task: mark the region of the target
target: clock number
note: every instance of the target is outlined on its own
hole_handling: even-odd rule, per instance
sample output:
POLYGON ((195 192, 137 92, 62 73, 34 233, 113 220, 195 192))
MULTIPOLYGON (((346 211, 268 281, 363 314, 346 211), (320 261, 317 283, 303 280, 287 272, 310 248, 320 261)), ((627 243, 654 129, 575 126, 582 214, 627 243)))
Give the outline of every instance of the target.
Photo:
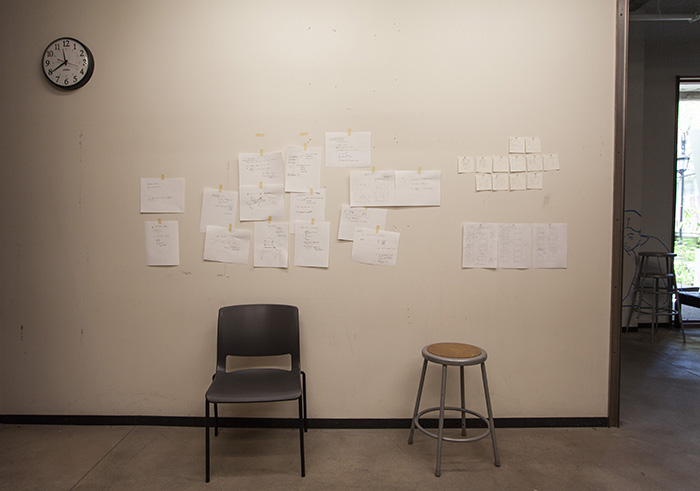
POLYGON ((84 50, 81 49, 79 52, 79 56, 82 57, 86 56, 85 55, 84 50))
POLYGON ((68 40, 63 40, 63 47, 70 47, 70 41, 68 40))
POLYGON ((49 57, 53 57, 54 55, 54 54, 53 50, 49 50, 48 52, 47 50, 46 56, 49 57))

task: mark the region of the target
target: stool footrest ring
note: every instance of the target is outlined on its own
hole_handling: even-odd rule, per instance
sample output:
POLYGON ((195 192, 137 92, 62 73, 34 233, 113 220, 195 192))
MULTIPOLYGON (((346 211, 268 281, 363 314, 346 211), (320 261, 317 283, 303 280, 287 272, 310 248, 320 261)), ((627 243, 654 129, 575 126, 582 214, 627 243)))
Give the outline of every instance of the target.
MULTIPOLYGON (((442 440, 452 442, 473 442, 483 439, 489 435, 492 430, 488 420, 485 416, 472 410, 451 406, 445 406, 444 411, 456 411, 473 415, 481 419, 486 424, 486 428, 485 432, 474 437, 466 438, 459 438, 443 437, 442 440)), ((415 427, 424 434, 433 438, 438 439, 438 435, 427 430, 420 424, 419 420, 424 414, 432 412, 439 411, 441 407, 438 406, 434 407, 428 408, 419 412, 414 419, 415 427)))

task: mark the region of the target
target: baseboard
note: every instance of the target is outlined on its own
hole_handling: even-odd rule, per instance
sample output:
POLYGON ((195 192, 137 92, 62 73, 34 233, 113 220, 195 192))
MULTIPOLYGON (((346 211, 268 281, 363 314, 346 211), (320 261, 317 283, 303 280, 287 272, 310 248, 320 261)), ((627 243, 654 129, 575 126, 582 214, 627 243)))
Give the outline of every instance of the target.
MULTIPOLYGON (((204 417, 148 416, 63 415, 0 415, 0 424, 27 425, 68 425, 87 426, 91 425, 108 426, 160 426, 205 427, 204 417)), ((608 427, 608 419, 604 417, 545 417, 541 418, 495 418, 495 427, 500 428, 543 428, 608 427)), ((410 418, 385 419, 381 418, 320 418, 307 420, 309 428, 324 429, 409 429, 411 422, 410 418)), ((219 427, 248 428, 294 428, 298 426, 298 420, 294 418, 240 418, 220 417, 219 427)), ((445 426, 455 428, 460 426, 460 418, 450 418, 445 420, 445 426)), ((437 428, 437 419, 430 418, 420 421, 427 428, 437 428)), ((482 420, 469 418, 467 422, 469 427, 484 427, 482 420)))

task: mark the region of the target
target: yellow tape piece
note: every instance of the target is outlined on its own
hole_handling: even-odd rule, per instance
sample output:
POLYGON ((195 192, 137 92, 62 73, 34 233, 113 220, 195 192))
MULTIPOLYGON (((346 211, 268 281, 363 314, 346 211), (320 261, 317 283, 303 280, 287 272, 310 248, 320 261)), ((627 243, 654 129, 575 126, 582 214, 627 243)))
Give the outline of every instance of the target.
POLYGON ((263 154, 263 149, 260 149, 260 155, 262 158, 263 154))
POLYGON ((303 146, 305 152, 306 150, 307 152, 307 143, 305 142, 303 146))
POLYGON ((268 224, 272 222, 271 221, 272 217, 270 216, 268 216, 268 224))
POLYGON ((372 168, 371 173, 374 174, 376 169, 375 166, 372 166, 372 168))
POLYGON ((164 174, 161 174, 161 180, 164 180, 164 174))
POLYGON ((263 133, 256 133, 255 136, 258 137, 263 137, 266 135, 263 133))
POLYGON ((418 168, 418 174, 420 175, 422 171, 422 167, 420 165, 418 168))
POLYGON ((310 188, 310 196, 314 195, 313 194, 313 188, 310 188))
POLYGON ((229 233, 232 232, 232 225, 230 222, 229 225, 228 229, 229 233))
POLYGON ((312 218, 311 220, 311 224, 314 225, 315 223, 315 218, 312 218))
POLYGON ((303 132, 299 133, 299 136, 308 136, 309 133, 307 132, 303 132))
POLYGON ((259 183, 259 189, 262 189, 263 186, 263 182, 261 180, 259 183))
POLYGON ((351 128, 348 128, 348 132, 347 135, 350 136, 351 136, 351 128))
POLYGON ((219 193, 221 193, 223 188, 223 185, 220 184, 219 187, 219 193))
POLYGON ((159 225, 162 224, 161 218, 158 218, 158 223, 159 225))
POLYGON ((380 226, 378 225, 377 224, 375 233, 378 234, 380 229, 380 226))

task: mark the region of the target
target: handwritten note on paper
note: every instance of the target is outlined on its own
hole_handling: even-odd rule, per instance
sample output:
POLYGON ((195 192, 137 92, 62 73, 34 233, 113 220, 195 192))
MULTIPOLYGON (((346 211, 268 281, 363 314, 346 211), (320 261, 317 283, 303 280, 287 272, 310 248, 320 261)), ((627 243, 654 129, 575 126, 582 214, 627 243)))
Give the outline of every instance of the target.
POLYGON ((285 191, 290 192, 307 192, 311 189, 319 189, 321 184, 322 147, 312 147, 292 146, 288 146, 286 153, 286 172, 285 191))
POLYGON ((353 171, 349 173, 350 185, 350 206, 393 206, 395 202, 395 171, 378 171, 373 173, 365 171, 353 171))
POLYGON ((435 170, 429 170, 425 171, 395 171, 395 194, 396 206, 440 206, 441 200, 441 171, 435 170))
POLYGON ((512 136, 508 138, 509 153, 521 153, 519 154, 525 153, 525 137, 512 136))
POLYGON ((528 172, 533 171, 543 171, 543 160, 541 154, 526 154, 527 170, 528 172))
POLYGON ((523 154, 513 154, 509 155, 509 159, 510 169, 511 172, 526 172, 526 156, 523 154))
POLYGON ((493 156, 493 173, 505 173, 509 172, 509 156, 503 155, 493 156))
POLYGON ((313 224, 305 222, 298 222, 296 225, 295 242, 295 252, 294 265, 302 267, 310 267, 329 268, 330 222, 316 222, 313 224))
POLYGON ((492 156, 476 156, 476 173, 491 173, 493 169, 493 160, 492 156))
POLYGON ((179 265, 179 226, 178 221, 163 221, 160 223, 157 221, 145 221, 145 230, 146 260, 147 266, 175 266, 179 265))
POLYGON ((560 169, 559 156, 558 154, 543 154, 543 167, 545 171, 554 171, 560 169))
POLYGON ((200 221, 200 232, 206 232, 207 225, 214 225, 224 227, 234 223, 236 213, 238 197, 238 193, 234 191, 224 190, 220 192, 216 189, 212 188, 206 188, 203 190, 202 207, 200 221))
POLYGON ((527 172, 527 189, 543 189, 543 172, 527 172))
POLYGON ((471 173, 475 171, 475 158, 472 156, 458 156, 458 173, 471 173))
POLYGON ((254 267, 267 267, 288 268, 288 226, 287 222, 281 223, 256 222, 254 228, 254 267))
POLYGON ((462 268, 484 268, 493 269, 497 268, 498 254, 498 225, 494 223, 483 223, 465 222, 463 225, 463 241, 462 268))
POLYGON ((509 269, 527 269, 532 267, 532 224, 502 223, 498 225, 498 268, 509 269))
POLYGON ((251 239, 251 232, 248 230, 241 230, 233 229, 229 232, 228 227, 213 226, 209 224, 206 228, 204 251, 203 259, 207 261, 211 261, 241 264, 248 264, 251 239))
POLYGON ((525 137, 525 153, 541 153, 541 137, 525 137))
POLYGON ((140 213, 184 213, 185 199, 184 200, 185 178, 141 178, 140 209, 140 213))
POLYGON ((493 173, 492 176, 492 181, 493 191, 509 191, 509 174, 503 173, 493 173))
POLYGON ((352 261, 357 262, 375 265, 392 266, 396 265, 400 233, 380 230, 356 227, 352 251, 352 261))
POLYGON ((371 132, 327 132, 325 136, 326 150, 326 167, 371 167, 371 132))
POLYGON ((476 187, 476 191, 492 191, 492 174, 488 173, 476 173, 475 176, 476 187))
POLYGON ((526 184, 527 182, 525 173, 509 173, 510 183, 510 190, 515 191, 526 190, 526 184))
POLYGON ((319 221, 325 221, 325 200, 326 196, 325 189, 321 189, 312 193, 308 192, 304 193, 291 193, 290 198, 290 233, 295 233, 295 222, 300 221, 304 222, 319 221))
POLYGON ((535 268, 539 268, 552 269, 557 268, 562 269, 567 268, 567 223, 533 224, 533 264, 535 268))
POLYGON ((258 153, 239 153, 239 186, 249 185, 270 184, 284 185, 284 161, 282 152, 272 152, 261 155, 258 153))
POLYGON ((385 229, 387 214, 387 210, 379 208, 353 207, 343 204, 341 208, 341 214, 338 235, 338 239, 351 241, 354 239, 355 227, 369 228, 375 230, 377 226, 381 230, 385 229))
POLYGON ((284 192, 282 183, 277 185, 249 186, 240 186, 240 221, 266 220, 270 217, 277 220, 283 220, 285 216, 284 205, 284 192))

